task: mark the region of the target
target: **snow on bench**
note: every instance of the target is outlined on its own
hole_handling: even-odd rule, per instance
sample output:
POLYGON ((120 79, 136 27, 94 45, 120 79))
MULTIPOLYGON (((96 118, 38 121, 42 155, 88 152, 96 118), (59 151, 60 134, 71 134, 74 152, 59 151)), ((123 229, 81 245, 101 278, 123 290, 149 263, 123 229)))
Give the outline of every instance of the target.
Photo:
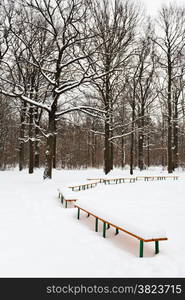
POLYGON ((102 178, 87 178, 88 181, 93 181, 91 180, 96 181, 100 183, 101 183, 105 180, 102 178))
POLYGON ((153 176, 136 176, 136 180, 143 179, 146 181, 158 179, 156 180, 159 180, 172 179, 177 180, 178 178, 179 177, 175 175, 169 176, 171 175, 155 175, 153 176))
MULTIPOLYGON (((78 200, 75 204, 75 206, 78 210, 77 217, 80 218, 80 212, 81 210, 94 217, 95 219, 95 231, 98 232, 98 221, 103 222, 103 237, 106 237, 106 233, 107 225, 115 228, 116 230, 116 234, 118 234, 119 230, 124 232, 136 238, 140 241, 140 257, 143 257, 144 246, 144 242, 155 242, 155 254, 159 253, 159 241, 167 240, 166 234, 165 230, 161 228, 158 224, 156 217, 153 221, 149 212, 153 209, 148 205, 144 206, 140 209, 138 215, 136 205, 134 214, 133 212, 133 202, 130 206, 126 205, 124 201, 112 201, 112 205, 109 201, 101 201, 101 199, 98 199, 86 201, 86 199, 81 199, 83 200, 78 200)), ((140 205, 139 200, 137 205, 140 205)))
POLYGON ((62 189, 60 188, 58 188, 59 195, 59 199, 61 199, 61 200, 62 205, 65 201, 65 208, 67 208, 68 202, 73 202, 77 201, 76 195, 75 192, 78 191, 83 191, 90 188, 97 186, 97 184, 100 182, 98 181, 95 182, 79 184, 78 185, 76 184, 72 186, 67 187, 67 186, 62 187, 62 189))
POLYGON ((84 190, 90 188, 92 188, 96 186, 97 186, 97 184, 101 181, 94 181, 96 182, 86 183, 78 185, 68 186, 70 187, 67 187, 72 189, 72 191, 79 190, 77 191, 84 190))
POLYGON ((107 183, 110 184, 112 182, 117 184, 118 183, 123 183, 129 181, 130 183, 135 182, 136 178, 135 180, 135 177, 120 177, 118 178, 108 178, 103 180, 103 181, 106 185, 107 183))
POLYGON ((67 208, 68 202, 74 202, 78 200, 76 198, 73 191, 72 193, 71 190, 67 187, 63 187, 62 189, 58 188, 59 196, 59 200, 60 198, 62 205, 65 201, 65 208, 67 208))
POLYGON ((91 181, 93 180, 97 180, 101 183, 109 184, 112 183, 123 183, 127 182, 134 183, 134 182, 139 180, 142 179, 145 181, 158 180, 172 179, 177 180, 178 178, 179 177, 175 175, 169 176, 171 175, 149 175, 151 176, 144 175, 146 176, 126 177, 120 177, 112 178, 108 176, 104 178, 88 178, 87 180, 91 181))

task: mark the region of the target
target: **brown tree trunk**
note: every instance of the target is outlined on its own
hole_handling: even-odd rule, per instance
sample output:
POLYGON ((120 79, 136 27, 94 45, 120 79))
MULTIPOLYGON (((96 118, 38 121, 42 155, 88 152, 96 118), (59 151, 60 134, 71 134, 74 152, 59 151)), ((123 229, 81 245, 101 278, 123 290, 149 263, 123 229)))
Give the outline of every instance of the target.
POLYGON ((25 147, 24 143, 25 129, 25 119, 26 109, 27 105, 26 102, 23 102, 23 106, 21 112, 20 123, 21 121, 20 127, 19 144, 19 171, 20 171, 24 168, 25 160, 25 147))
POLYGON ((131 131, 130 146, 130 174, 133 175, 134 159, 134 136, 135 120, 135 97, 133 98, 132 107, 132 122, 131 131))
POLYGON ((121 164, 122 170, 125 166, 125 144, 124 137, 122 137, 121 140, 121 164))
POLYGON ((172 151, 172 105, 171 101, 172 91, 172 71, 171 60, 170 51, 168 51, 168 103, 167 101, 168 109, 168 140, 167 144, 168 162, 168 173, 172 173, 173 171, 172 151))
POLYGON ((40 164, 40 150, 38 137, 39 135, 39 130, 36 126, 35 130, 35 134, 36 138, 35 143, 35 153, 34 162, 34 166, 37 168, 39 168, 40 164))
POLYGON ((34 170, 34 149, 33 132, 33 108, 34 107, 30 106, 29 113, 29 174, 32 174, 34 170))
POLYGON ((174 114, 173 131, 174 140, 173 151, 173 169, 178 168, 179 155, 178 151, 179 153, 179 149, 178 132, 178 110, 177 103, 178 105, 178 100, 175 101, 174 114))
POLYGON ((144 122, 145 124, 144 119, 144 105, 142 105, 141 110, 140 118, 139 123, 140 124, 139 127, 138 145, 138 166, 141 172, 143 170, 144 166, 144 153, 143 149, 144 137, 143 130, 144 132, 144 122))
MULTIPOLYGON (((111 151, 110 142, 109 140, 111 136, 110 129, 110 123, 111 119, 110 112, 110 80, 109 75, 110 74, 106 75, 105 86, 105 91, 106 89, 105 96, 105 109, 106 111, 105 130, 104 153, 104 170, 105 174, 108 174, 110 172, 112 164, 111 160, 114 158, 111 158, 111 151)), ((106 61, 106 72, 108 72, 110 67, 109 58, 107 54, 106 61)))
POLYGON ((55 117, 56 107, 54 104, 53 106, 50 113, 49 114, 48 134, 46 146, 46 150, 45 152, 46 158, 45 162, 44 179, 51 179, 52 177, 53 160, 54 146, 55 127, 55 117))
POLYGON ((109 122, 106 122, 105 125, 105 133, 104 150, 104 170, 105 174, 108 174, 110 171, 110 145, 109 141, 110 133, 110 129, 109 122))
MULTIPOLYGON (((53 168, 57 169, 56 168, 56 160, 57 146, 56 130, 56 124, 55 125, 55 129, 54 142, 53 157, 53 168)), ((56 123, 56 121, 54 122, 56 123)))
POLYGON ((147 141, 147 166, 149 169, 150 165, 150 137, 148 132, 147 141))
POLYGON ((114 158, 114 146, 112 142, 110 144, 110 170, 113 170, 114 158))

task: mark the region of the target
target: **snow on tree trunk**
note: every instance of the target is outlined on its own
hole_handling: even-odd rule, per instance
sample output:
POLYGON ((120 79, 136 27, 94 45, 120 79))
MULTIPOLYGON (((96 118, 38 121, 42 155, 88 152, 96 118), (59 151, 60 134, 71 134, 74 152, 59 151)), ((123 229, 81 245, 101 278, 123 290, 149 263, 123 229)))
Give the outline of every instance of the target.
POLYGON ((49 122, 47 139, 45 155, 45 167, 44 174, 43 178, 46 179, 51 179, 52 177, 53 160, 54 148, 55 127, 55 107, 49 114, 49 122))

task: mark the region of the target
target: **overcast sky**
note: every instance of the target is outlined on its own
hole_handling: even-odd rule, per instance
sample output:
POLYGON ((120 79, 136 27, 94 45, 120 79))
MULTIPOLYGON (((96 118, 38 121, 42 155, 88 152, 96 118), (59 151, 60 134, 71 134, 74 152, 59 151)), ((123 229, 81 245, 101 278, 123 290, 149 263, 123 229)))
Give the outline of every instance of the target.
POLYGON ((163 3, 166 4, 171 3, 169 2, 173 3, 173 2, 177 4, 177 5, 180 4, 185 5, 185 0, 140 0, 142 4, 143 3, 145 6, 148 14, 149 13, 151 15, 156 15, 157 12, 160 8, 163 3))

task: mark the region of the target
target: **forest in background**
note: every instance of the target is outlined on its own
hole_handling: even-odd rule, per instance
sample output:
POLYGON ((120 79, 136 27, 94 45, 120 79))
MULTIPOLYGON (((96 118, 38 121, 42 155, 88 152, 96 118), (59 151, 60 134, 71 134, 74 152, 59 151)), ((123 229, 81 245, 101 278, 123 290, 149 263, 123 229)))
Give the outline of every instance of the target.
POLYGON ((163 165, 171 174, 176 168, 185 166, 185 105, 184 101, 185 73, 185 8, 177 5, 162 6, 157 17, 153 19, 145 14, 144 9, 138 2, 127 0, 40 0, 29 0, 23 1, 1 0, 0 7, 0 169, 4 170, 19 165, 19 171, 26 167, 31 175, 35 168, 45 167, 44 178, 52 178, 52 168, 72 168, 103 167, 106 175, 115 167, 130 166, 130 175, 137 166, 141 171, 151 165, 163 165))

